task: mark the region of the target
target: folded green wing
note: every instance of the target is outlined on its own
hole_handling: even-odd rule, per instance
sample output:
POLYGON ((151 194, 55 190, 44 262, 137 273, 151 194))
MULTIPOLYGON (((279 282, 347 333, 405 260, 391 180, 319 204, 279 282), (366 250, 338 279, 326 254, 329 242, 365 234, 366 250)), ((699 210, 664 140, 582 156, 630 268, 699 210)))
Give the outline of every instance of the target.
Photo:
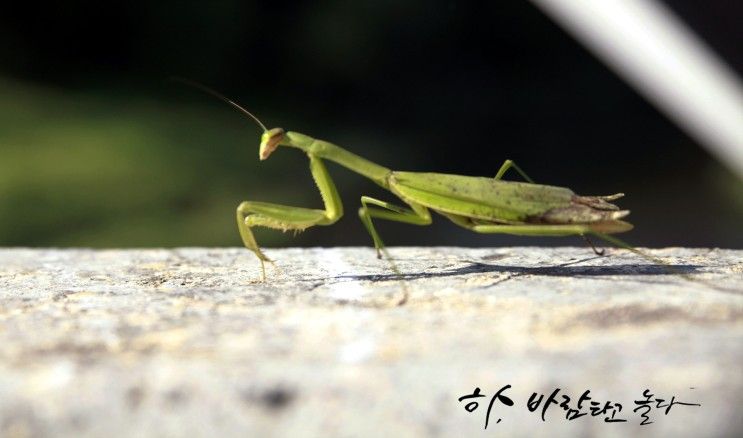
POLYGON ((538 217, 552 209, 570 206, 574 194, 570 189, 559 187, 498 180, 491 178, 432 173, 402 172, 394 172, 390 182, 391 188, 403 198, 418 203, 435 210, 480 219, 506 223, 513 222, 522 222, 532 217, 538 217))

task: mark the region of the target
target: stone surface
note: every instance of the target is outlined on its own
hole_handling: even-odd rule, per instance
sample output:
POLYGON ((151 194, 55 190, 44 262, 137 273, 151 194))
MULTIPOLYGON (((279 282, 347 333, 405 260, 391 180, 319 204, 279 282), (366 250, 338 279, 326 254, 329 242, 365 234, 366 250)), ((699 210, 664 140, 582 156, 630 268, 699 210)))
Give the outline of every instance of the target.
POLYGON ((624 250, 609 250, 608 256, 596 257, 586 248, 391 248, 395 268, 366 248, 267 250, 278 263, 267 267, 268 282, 258 283, 259 265, 251 252, 236 249, 115 250, 0 249, 0 436, 694 436, 740 436, 743 428, 740 412, 743 395, 743 250, 668 248, 648 251, 676 268, 683 277, 624 250), (561 407, 551 404, 542 422, 542 405, 531 413, 526 404, 534 391, 547 397, 556 389, 572 398, 571 405, 587 389, 592 399, 583 403, 584 416, 568 422, 561 407), (662 399, 702 404, 698 406, 675 405, 668 413, 652 404, 651 424, 642 426, 640 412, 632 412, 646 388, 662 399), (608 423, 587 411, 591 401, 622 403, 621 423, 608 423), (495 399, 486 431, 483 426, 493 393, 510 383, 504 394, 515 403, 510 407, 495 399), (478 387, 485 396, 472 413, 458 399, 478 387))

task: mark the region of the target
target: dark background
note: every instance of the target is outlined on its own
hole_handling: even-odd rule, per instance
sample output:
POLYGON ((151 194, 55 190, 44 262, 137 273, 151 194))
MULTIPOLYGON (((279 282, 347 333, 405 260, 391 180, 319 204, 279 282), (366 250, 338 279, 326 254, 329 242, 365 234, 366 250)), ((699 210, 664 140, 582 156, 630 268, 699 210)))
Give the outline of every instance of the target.
MULTIPOLYGON (((328 140, 393 169, 493 176, 505 159, 512 158, 539 183, 566 186, 581 194, 627 193, 620 205, 633 211, 629 219, 637 228, 622 237, 640 246, 743 246, 743 184, 528 1, 363 1, 254 2, 236 1, 79 3, 4 5, 0 24, 0 245, 49 246, 151 246, 240 245, 233 212, 240 200, 259 200, 309 207, 321 207, 303 156, 293 150, 280 150, 266 162, 258 162, 259 130, 236 111, 203 93, 166 80, 173 74, 211 85, 246 106, 270 126, 279 126, 328 140)), ((372 184, 334 164, 329 166, 345 202, 346 216, 334 226, 313 228, 296 237, 271 230, 258 231, 259 242, 268 245, 371 245, 371 241, 356 216, 361 194, 395 200, 372 184)), ((743 7, 739 1, 668 1, 668 5, 740 74, 743 68, 740 50, 743 7)), ((380 233, 390 245, 456 245, 493 246, 517 244, 583 245, 578 238, 541 239, 472 234, 437 216, 431 228, 379 222, 380 233)))

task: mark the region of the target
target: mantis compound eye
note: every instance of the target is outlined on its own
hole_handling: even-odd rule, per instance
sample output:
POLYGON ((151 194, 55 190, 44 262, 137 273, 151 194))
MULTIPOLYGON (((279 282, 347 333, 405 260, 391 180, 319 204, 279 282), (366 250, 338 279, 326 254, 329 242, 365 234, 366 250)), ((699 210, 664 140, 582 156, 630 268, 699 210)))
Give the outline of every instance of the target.
POLYGON ((280 128, 275 128, 268 130, 262 135, 260 147, 259 152, 259 156, 260 160, 264 160, 268 158, 271 153, 279 146, 280 142, 284 139, 285 133, 284 129, 280 128))

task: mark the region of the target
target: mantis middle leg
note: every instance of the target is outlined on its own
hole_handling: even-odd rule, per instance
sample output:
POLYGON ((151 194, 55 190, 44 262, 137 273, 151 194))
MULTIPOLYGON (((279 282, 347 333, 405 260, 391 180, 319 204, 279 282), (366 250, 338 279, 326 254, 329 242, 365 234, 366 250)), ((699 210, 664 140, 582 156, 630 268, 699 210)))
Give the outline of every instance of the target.
POLYGON ((244 245, 256 254, 261 263, 262 279, 265 280, 265 262, 270 260, 261 250, 250 228, 257 226, 283 230, 295 230, 300 231, 315 225, 329 225, 334 223, 343 215, 343 207, 336 188, 322 160, 313 155, 309 155, 311 173, 319 189, 325 209, 312 209, 261 202, 244 201, 238 206, 236 211, 238 228, 244 245))
POLYGON ((393 204, 366 196, 362 196, 361 199, 362 206, 358 212, 360 218, 373 240, 377 253, 377 257, 381 259, 381 251, 385 246, 378 234, 372 222, 372 217, 406 223, 417 225, 429 225, 432 221, 430 213, 426 207, 416 204, 409 204, 411 208, 400 207, 393 204), (366 204, 371 204, 384 209, 371 208, 366 204))

